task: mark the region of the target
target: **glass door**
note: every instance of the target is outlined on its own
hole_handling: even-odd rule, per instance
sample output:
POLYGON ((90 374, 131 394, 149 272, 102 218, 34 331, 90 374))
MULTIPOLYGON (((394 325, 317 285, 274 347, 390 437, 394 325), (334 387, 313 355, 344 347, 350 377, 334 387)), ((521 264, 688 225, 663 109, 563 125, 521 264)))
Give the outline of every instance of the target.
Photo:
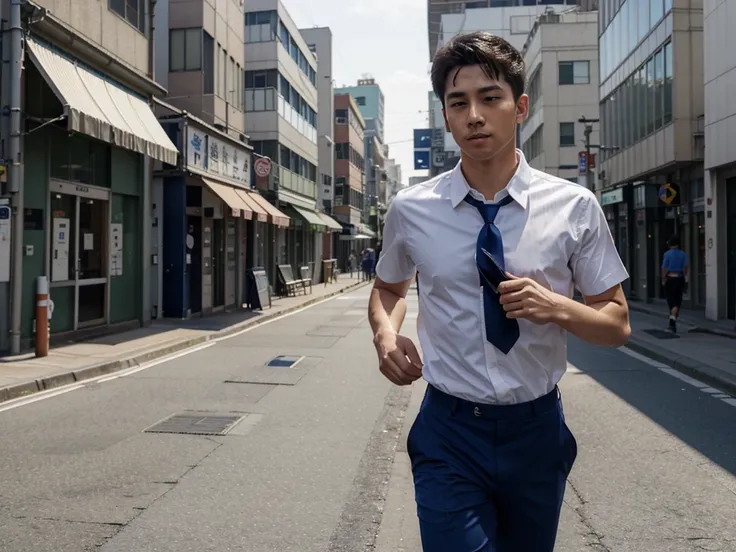
POLYGON ((107 322, 108 259, 109 191, 53 180, 51 184, 51 203, 52 237, 50 245, 50 267, 52 295, 55 305, 53 325, 54 331, 73 331, 84 327, 103 324, 107 322))

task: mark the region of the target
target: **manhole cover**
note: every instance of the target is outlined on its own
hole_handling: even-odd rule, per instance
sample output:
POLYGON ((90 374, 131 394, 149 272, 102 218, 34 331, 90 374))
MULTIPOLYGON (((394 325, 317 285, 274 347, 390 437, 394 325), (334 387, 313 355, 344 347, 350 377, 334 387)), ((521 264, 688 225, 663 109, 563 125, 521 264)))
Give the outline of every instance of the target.
POLYGON ((304 359, 304 356, 290 355, 278 355, 268 362, 267 361, 266 366, 273 367, 279 367, 294 368, 298 363, 304 359))
POLYGON ((676 339, 680 337, 680 336, 670 331, 663 330, 657 329, 645 329, 644 332, 658 339, 676 339))
POLYGON ((205 414, 189 413, 173 415, 144 430, 144 432, 151 433, 166 433, 200 435, 225 435, 229 429, 244 417, 243 415, 221 414, 209 413, 205 414))

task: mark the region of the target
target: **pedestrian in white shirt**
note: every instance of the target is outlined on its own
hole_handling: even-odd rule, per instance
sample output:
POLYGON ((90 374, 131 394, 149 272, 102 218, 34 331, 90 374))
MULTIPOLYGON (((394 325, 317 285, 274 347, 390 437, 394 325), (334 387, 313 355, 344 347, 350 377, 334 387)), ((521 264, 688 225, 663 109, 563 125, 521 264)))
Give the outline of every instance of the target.
POLYGON ((566 370, 567 331, 590 343, 615 347, 624 344, 630 334, 627 304, 620 285, 628 276, 613 243, 606 219, 593 193, 581 186, 531 168, 515 146, 517 127, 529 114, 529 97, 524 93, 525 69, 521 54, 503 39, 480 31, 454 38, 439 50, 433 62, 432 80, 435 93, 442 101, 446 124, 463 154, 454 170, 399 192, 386 215, 382 251, 368 310, 382 373, 396 385, 408 385, 422 376, 428 383, 427 394, 408 438, 424 552, 553 552, 566 479, 576 458, 577 444, 565 423, 557 384, 566 370), (418 268, 420 284, 418 332, 424 358, 423 362, 413 342, 399 333, 406 311, 405 295, 418 268), (584 304, 572 299, 574 286, 583 294, 584 304))

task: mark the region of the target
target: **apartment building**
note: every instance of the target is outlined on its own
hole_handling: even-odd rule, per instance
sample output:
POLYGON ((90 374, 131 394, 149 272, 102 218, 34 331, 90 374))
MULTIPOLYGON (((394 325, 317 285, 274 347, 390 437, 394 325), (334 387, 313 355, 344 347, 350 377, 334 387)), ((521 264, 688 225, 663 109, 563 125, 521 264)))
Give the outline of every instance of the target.
POLYGON ((268 190, 263 191, 274 204, 288 214, 292 222, 288 229, 276 233, 272 238, 276 243, 276 258, 270 260, 272 265, 283 264, 314 266, 313 277, 318 277, 323 255, 323 233, 333 230, 327 224, 334 225, 317 211, 319 147, 318 114, 319 102, 317 84, 318 61, 280 0, 253 0, 246 3, 245 51, 246 129, 256 153, 268 157, 276 164, 274 177, 268 190))
MULTIPOLYGON (((522 149, 527 160, 532 167, 574 182, 584 183, 585 175, 580 174, 578 161, 580 152, 584 150, 584 125, 578 122, 579 118, 599 119, 598 74, 598 12, 571 11, 567 13, 547 13, 540 15, 532 27, 522 51, 527 70, 527 93, 530 98, 530 110, 528 118, 521 126, 521 139, 522 149)), ((590 138, 591 144, 600 144, 596 125, 590 138)))
POLYGON ((705 161, 704 190, 706 215, 705 220, 705 246, 706 284, 705 311, 708 318, 736 320, 736 148, 736 105, 730 100, 736 81, 736 57, 732 54, 736 41, 732 31, 736 22, 736 13, 733 0, 718 2, 708 0, 704 4, 704 24, 703 29, 704 47, 705 119, 705 161))
POLYGON ((704 148, 703 19, 702 4, 681 0, 605 0, 600 3, 599 27, 601 142, 607 148, 601 152, 598 186, 619 249, 630 274, 630 297, 645 301, 662 301, 663 293, 660 283, 660 267, 667 240, 676 233, 681 237, 682 247, 690 256, 691 280, 684 307, 705 306, 706 292, 704 174, 703 168, 704 148))
MULTIPOLYGON (((576 4, 577 0, 504 0, 500 2, 489 0, 458 2, 450 0, 429 0, 430 18, 430 30, 429 37, 431 50, 430 59, 434 56, 436 50, 457 35, 477 31, 486 31, 503 38, 521 51, 533 26, 540 15, 546 12, 557 12, 569 10, 576 4), (433 17, 433 9, 436 13, 437 26, 432 22, 433 17)), ((430 128, 444 137, 444 144, 434 143, 431 154, 432 166, 429 174, 434 175, 454 167, 458 160, 460 151, 451 134, 445 131, 444 121, 441 115, 441 99, 431 94, 429 98, 430 128)))
MULTIPOLYGON (((151 268, 149 243, 146 238, 151 221, 148 199, 151 187, 150 170, 153 160, 174 166, 179 153, 156 119, 149 105, 151 96, 164 96, 165 90, 152 79, 149 2, 139 0, 118 1, 76 0, 39 0, 20 2, 2 1, 3 20, 21 22, 26 58, 2 66, 2 105, 11 106, 11 88, 21 91, 21 116, 23 156, 12 148, 8 125, 2 125, 3 158, 23 159, 20 168, 11 167, 7 182, 2 187, 3 202, 10 203, 23 218, 17 220, 21 239, 13 243, 20 272, 0 271, 0 348, 16 353, 31 344, 34 336, 35 281, 38 276, 48 277, 54 309, 50 327, 53 340, 65 340, 112 328, 124 329, 148 323, 151 311, 148 290, 151 268), (22 88, 12 66, 22 69, 22 88)), ((5 28, 2 49, 5 59, 21 50, 21 35, 5 28)), ((0 267, 11 266, 11 248, 1 247, 0 267)))
POLYGON ((340 87, 335 93, 342 94, 348 94, 353 95, 363 117, 367 121, 372 120, 371 126, 380 143, 384 143, 385 115, 385 101, 384 96, 379 84, 371 76, 358 80, 356 86, 340 87))
POLYGON ((162 220, 151 232, 151 251, 162 259, 151 279, 151 298, 156 316, 182 318, 205 315, 228 308, 238 308, 245 302, 247 290, 244 286, 247 267, 263 266, 265 244, 258 236, 288 224, 289 220, 251 189, 252 148, 245 137, 244 42, 244 9, 240 0, 225 0, 215 3, 204 0, 157 0, 155 19, 155 77, 168 91, 165 104, 159 101, 156 108, 159 119, 181 153, 177 167, 159 167, 154 174, 152 193, 152 212, 162 220))

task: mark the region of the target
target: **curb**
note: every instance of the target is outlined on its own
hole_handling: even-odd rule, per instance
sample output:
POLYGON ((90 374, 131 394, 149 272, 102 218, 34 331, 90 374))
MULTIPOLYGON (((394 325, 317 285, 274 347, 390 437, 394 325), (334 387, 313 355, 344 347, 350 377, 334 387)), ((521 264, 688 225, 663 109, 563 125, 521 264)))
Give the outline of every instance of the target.
MULTIPOLYGON (((684 317, 683 322, 687 325, 693 327, 688 332, 699 333, 705 333, 732 339, 736 339, 736 331, 723 330, 716 328, 711 328, 688 322, 684 317)), ((654 311, 638 304, 629 302, 629 309, 633 311, 651 316, 667 316, 659 312, 654 311)))
POLYGON ((200 336, 187 339, 126 358, 109 361, 76 369, 71 371, 17 384, 0 389, 0 404, 15 399, 56 388, 142 365, 143 364, 195 346, 217 338, 225 337, 312 305, 316 303, 364 286, 370 282, 359 282, 318 297, 314 297, 298 304, 293 305, 277 312, 270 312, 254 319, 235 324, 226 328, 200 336))
POLYGON ((736 376, 706 364, 700 363, 688 357, 680 356, 664 348, 632 335, 628 342, 625 346, 632 350, 670 367, 713 387, 724 391, 736 396, 736 376))

